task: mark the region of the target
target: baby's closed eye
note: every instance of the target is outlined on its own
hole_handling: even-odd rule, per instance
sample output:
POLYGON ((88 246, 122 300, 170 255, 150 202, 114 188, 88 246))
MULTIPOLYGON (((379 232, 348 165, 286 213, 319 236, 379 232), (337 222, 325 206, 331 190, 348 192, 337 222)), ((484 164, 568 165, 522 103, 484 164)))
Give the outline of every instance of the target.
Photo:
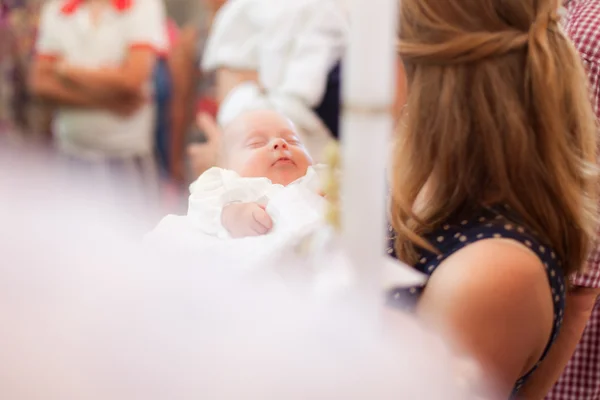
POLYGON ((281 136, 279 136, 289 144, 293 145, 297 145, 301 144, 300 140, 299 139, 296 135, 286 132, 281 136))
POLYGON ((257 148, 265 146, 267 143, 267 141, 263 139, 251 139, 253 140, 249 140, 246 144, 247 147, 252 148, 257 148))

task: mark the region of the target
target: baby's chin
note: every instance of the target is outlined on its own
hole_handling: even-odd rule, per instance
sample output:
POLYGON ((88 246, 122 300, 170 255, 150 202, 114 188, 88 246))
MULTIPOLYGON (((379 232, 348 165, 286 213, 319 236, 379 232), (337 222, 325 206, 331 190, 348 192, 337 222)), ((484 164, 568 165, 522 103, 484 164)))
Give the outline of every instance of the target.
POLYGON ((302 168, 295 166, 291 166, 287 168, 272 168, 267 177, 270 179, 273 184, 278 184, 286 186, 301 178, 306 175, 307 168, 302 168))

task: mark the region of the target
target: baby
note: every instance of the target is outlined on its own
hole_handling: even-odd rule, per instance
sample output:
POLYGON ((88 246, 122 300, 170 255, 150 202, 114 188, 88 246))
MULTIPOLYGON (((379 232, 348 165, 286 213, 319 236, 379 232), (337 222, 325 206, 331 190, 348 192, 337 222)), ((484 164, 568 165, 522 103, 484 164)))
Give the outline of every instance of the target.
POLYGON ((267 209, 269 200, 286 189, 293 188, 300 191, 307 190, 314 194, 320 192, 320 180, 318 171, 324 171, 322 166, 313 166, 313 160, 300 140, 292 122, 275 111, 265 110, 243 112, 226 126, 222 136, 220 164, 226 168, 211 168, 200 176, 190 187, 190 192, 188 216, 194 225, 207 234, 219 237, 241 237, 262 235, 267 233, 273 228, 273 220, 267 209))

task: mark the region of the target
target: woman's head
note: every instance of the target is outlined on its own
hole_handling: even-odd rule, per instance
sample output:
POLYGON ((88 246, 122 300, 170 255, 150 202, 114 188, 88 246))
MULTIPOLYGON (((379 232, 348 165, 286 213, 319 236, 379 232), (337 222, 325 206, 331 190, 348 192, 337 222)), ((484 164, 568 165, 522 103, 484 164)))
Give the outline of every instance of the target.
POLYGON ((541 233, 566 261, 567 272, 579 267, 584 259, 589 237, 593 232, 595 209, 595 123, 587 91, 585 75, 578 54, 558 25, 558 0, 402 0, 398 50, 406 72, 408 92, 406 107, 401 118, 394 155, 392 221, 398 233, 398 253, 410 259, 414 243, 423 244, 418 236, 434 228, 445 219, 487 204, 506 203, 519 213, 528 227, 541 233), (418 195, 420 205, 414 207, 418 195))

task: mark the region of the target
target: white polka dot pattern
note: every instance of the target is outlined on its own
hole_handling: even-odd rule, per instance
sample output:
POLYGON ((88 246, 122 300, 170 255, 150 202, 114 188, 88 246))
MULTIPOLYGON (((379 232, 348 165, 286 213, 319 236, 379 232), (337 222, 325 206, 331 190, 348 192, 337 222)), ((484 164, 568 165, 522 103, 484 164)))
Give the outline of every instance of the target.
MULTIPOLYGON (((541 244, 535 235, 529 233, 523 226, 505 217, 502 213, 510 214, 509 209, 500 206, 500 212, 493 209, 486 209, 482 211, 483 216, 477 216, 471 219, 461 219, 452 224, 446 224, 425 237, 440 252, 432 253, 424 249, 419 249, 420 257, 414 267, 425 274, 430 275, 434 274, 437 267, 449 256, 472 243, 481 240, 502 238, 514 240, 527 246, 539 257, 544 266, 552 292, 552 300, 554 304, 554 325, 552 334, 544 355, 554 341, 561 325, 565 299, 565 283, 563 274, 560 269, 560 261, 552 250, 546 244, 541 244)), ((413 287, 408 290, 404 289, 391 290, 387 295, 391 306, 409 311, 414 308, 424 287, 413 287)), ((395 238, 394 233, 390 231, 388 253, 395 257, 393 246, 395 238)), ((533 370, 515 382, 515 392, 520 387, 533 370)))

